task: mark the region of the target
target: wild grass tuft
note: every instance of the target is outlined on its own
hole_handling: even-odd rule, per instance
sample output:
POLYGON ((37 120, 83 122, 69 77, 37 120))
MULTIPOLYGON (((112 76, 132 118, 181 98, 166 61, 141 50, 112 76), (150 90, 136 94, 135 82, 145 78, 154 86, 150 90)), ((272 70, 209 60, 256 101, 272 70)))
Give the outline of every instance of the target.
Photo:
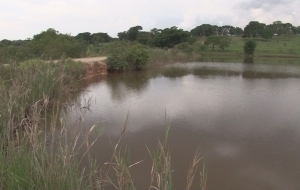
MULTIPOLYGON (((72 91, 76 90, 77 81, 81 78, 83 70, 80 63, 69 60, 55 63, 46 62, 39 60, 32 60, 16 65, 7 67, 4 72, 0 71, 0 92, 1 96, 0 103, 0 189, 100 189, 135 190, 134 177, 131 172, 131 168, 142 164, 143 160, 134 163, 130 163, 130 153, 129 148, 121 146, 121 140, 127 129, 129 120, 129 114, 121 131, 120 137, 113 149, 111 160, 102 166, 90 155, 90 150, 101 136, 101 130, 97 124, 93 125, 88 131, 82 131, 82 118, 68 121, 61 110, 61 101, 67 97, 72 91)), ((167 124, 164 141, 158 140, 157 148, 152 151, 148 150, 153 163, 149 189, 172 190, 173 186, 171 156, 167 143, 171 126, 167 124)), ((192 163, 192 169, 188 176, 188 184, 192 184, 200 159, 197 154, 192 163)), ((206 177, 200 179, 206 181, 206 177)), ((89 104, 83 107, 88 108, 89 104)))

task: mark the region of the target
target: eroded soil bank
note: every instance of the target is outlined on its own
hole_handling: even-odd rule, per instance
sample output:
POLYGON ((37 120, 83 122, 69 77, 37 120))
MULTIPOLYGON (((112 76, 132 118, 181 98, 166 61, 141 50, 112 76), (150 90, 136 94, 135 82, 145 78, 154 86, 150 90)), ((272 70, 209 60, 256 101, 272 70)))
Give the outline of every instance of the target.
POLYGON ((72 59, 75 61, 80 61, 84 63, 86 63, 86 70, 85 74, 84 79, 90 78, 94 76, 100 75, 104 75, 107 74, 107 68, 105 62, 104 62, 107 57, 87 57, 89 58, 84 58, 72 59))

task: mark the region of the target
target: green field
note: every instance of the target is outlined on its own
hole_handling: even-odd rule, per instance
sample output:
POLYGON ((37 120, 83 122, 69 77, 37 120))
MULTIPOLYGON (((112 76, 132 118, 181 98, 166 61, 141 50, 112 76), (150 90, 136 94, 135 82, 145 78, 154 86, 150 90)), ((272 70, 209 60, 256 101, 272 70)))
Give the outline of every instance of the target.
MULTIPOLYGON (((254 39, 257 42, 257 46, 255 51, 255 55, 262 56, 281 56, 283 57, 288 56, 286 57, 295 56, 300 57, 300 35, 294 35, 296 36, 288 37, 280 37, 274 36, 272 39, 266 40, 260 38, 254 39)), ((243 50, 244 42, 249 38, 235 37, 229 37, 232 39, 230 45, 225 51, 240 54, 244 54, 243 50)))

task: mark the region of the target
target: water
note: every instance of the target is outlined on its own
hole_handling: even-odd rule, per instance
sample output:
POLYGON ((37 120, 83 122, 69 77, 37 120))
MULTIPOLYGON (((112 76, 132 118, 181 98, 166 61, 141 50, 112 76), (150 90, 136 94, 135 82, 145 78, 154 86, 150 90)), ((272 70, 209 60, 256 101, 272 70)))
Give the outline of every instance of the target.
MULTIPOLYGON (((300 189, 300 67, 286 65, 227 63, 187 63, 176 64, 141 72, 117 73, 84 81, 81 93, 77 96, 82 105, 89 101, 90 105, 89 109, 80 109, 82 112, 71 111, 67 113, 74 118, 79 114, 84 119, 83 126, 88 130, 95 122, 103 128, 103 134, 101 138, 92 149, 92 154, 101 164, 111 159, 112 144, 116 143, 121 133, 121 128, 129 115, 129 123, 122 141, 122 147, 126 145, 130 151, 131 162, 144 161, 132 168, 134 180, 137 189, 149 189, 151 162, 146 147, 154 148, 159 138, 163 140, 166 122, 171 124, 169 139, 169 145, 172 157, 174 189, 178 190, 185 189, 187 170, 198 147, 205 160, 207 168, 207 190, 214 190, 267 189, 278 190, 284 189, 295 190, 300 189)), ((197 176, 194 190, 200 180, 197 176)))

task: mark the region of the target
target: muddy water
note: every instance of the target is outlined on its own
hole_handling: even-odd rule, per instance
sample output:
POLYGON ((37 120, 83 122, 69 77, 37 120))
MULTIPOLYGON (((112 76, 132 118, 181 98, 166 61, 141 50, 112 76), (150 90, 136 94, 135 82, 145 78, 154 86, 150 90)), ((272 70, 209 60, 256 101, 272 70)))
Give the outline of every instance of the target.
MULTIPOLYGON (((160 68, 142 72, 134 72, 118 74, 110 74, 105 77, 94 78, 84 83, 82 92, 78 97, 82 105, 90 104, 89 109, 72 110, 68 114, 74 118, 80 115, 83 120, 83 127, 88 130, 95 123, 102 127, 103 135, 91 150, 93 156, 101 163, 109 161, 111 156, 112 144, 116 143, 128 114, 129 122, 122 141, 122 146, 127 145, 132 163, 145 160, 132 168, 135 185, 137 189, 148 189, 151 163, 146 147, 154 148, 159 138, 163 138, 166 121, 171 124, 169 143, 172 159, 174 189, 179 190, 185 189, 187 169, 193 158, 194 153, 199 149, 206 162, 208 180, 207 181, 207 190, 239 190, 266 189, 279 190, 283 189, 296 190, 300 188, 300 67, 284 65, 275 65, 227 63, 187 63, 170 65, 160 68)), ((196 189, 199 179, 196 175, 194 187, 196 189)))

